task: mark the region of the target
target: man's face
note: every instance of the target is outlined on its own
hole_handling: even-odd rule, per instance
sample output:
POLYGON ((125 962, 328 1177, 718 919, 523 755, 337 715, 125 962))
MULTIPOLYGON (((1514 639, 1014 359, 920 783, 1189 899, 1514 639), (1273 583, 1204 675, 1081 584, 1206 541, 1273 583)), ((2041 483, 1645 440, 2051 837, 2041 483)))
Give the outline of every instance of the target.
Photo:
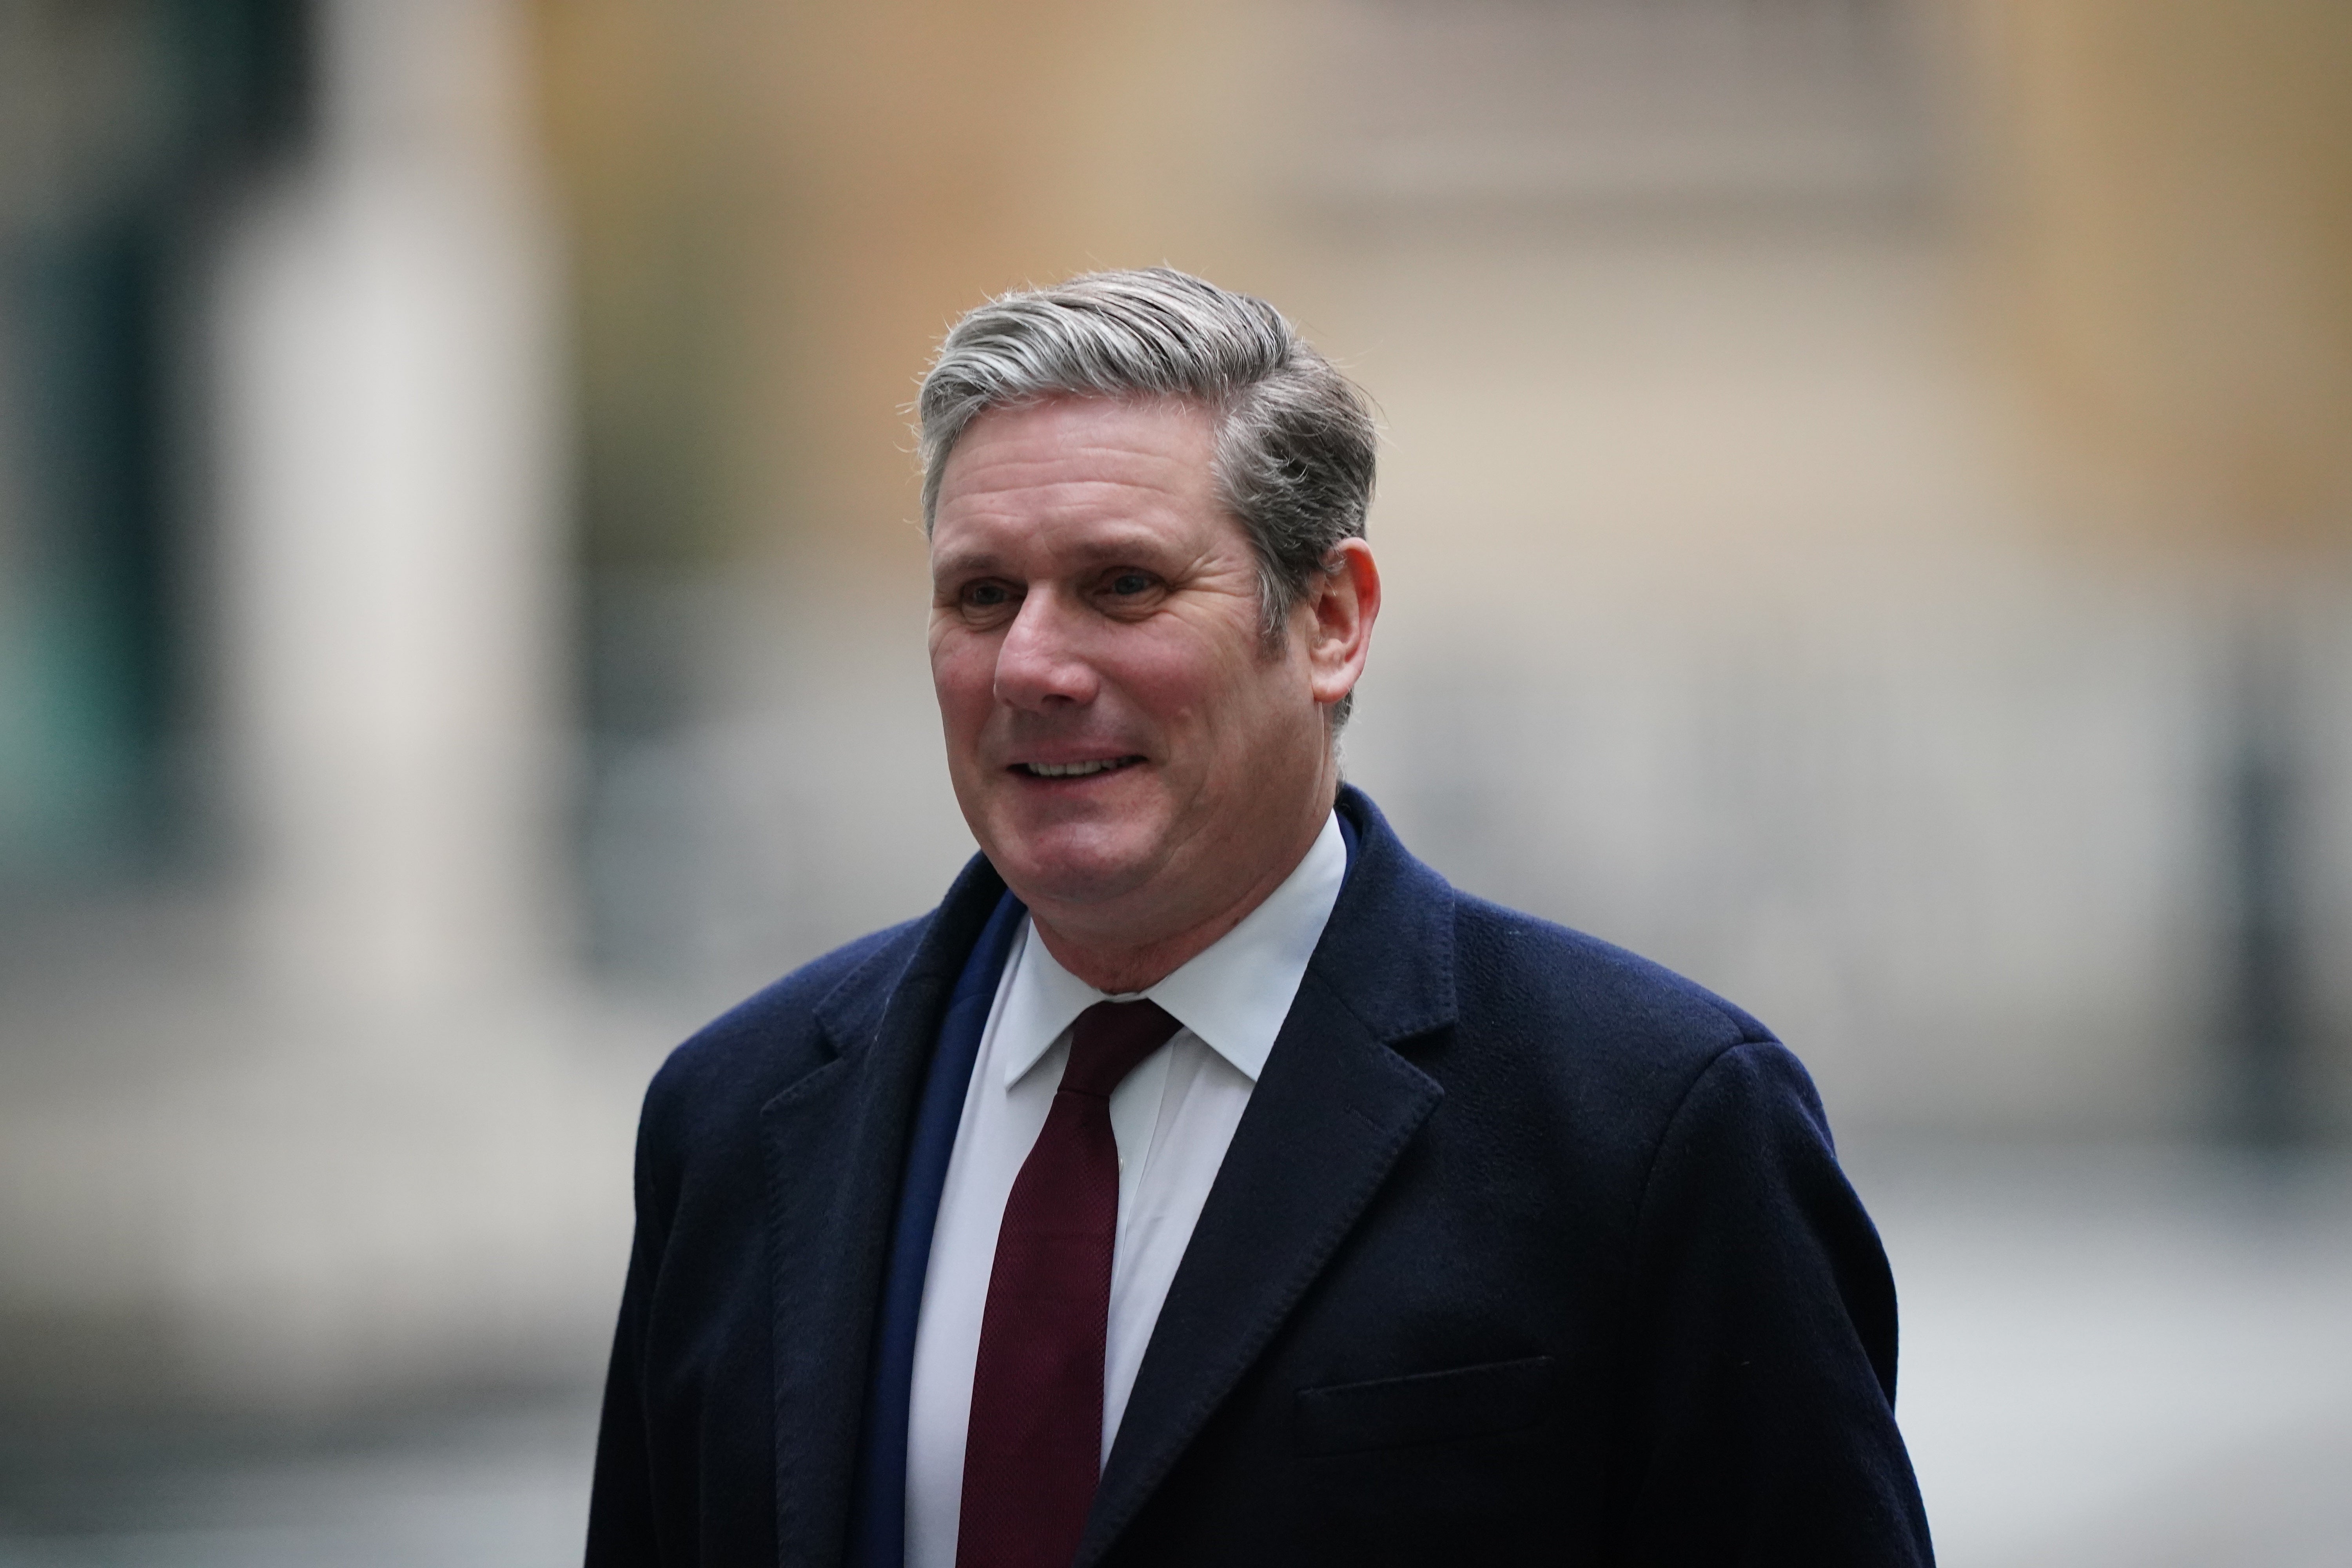
POLYGON ((1274 649, 1262 638, 1256 560, 1242 528, 1217 500, 1213 473, 1214 424, 1209 411, 1190 402, 1059 398, 982 414, 964 433, 943 469, 930 547, 935 590, 929 644, 954 788, 971 830, 1002 875, 1034 910, 1151 942, 1265 888, 1265 872, 1286 873, 1303 824, 1318 824, 1328 804, 1329 731, 1309 680, 1311 614, 1299 614, 1274 649))

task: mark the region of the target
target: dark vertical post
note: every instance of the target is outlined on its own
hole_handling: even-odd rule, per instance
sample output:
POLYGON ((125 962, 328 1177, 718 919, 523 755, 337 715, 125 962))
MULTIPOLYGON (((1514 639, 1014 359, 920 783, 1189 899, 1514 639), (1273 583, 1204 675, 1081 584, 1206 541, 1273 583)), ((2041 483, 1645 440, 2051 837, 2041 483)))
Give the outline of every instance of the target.
POLYGON ((2301 1141, 2310 1130, 2305 1092, 2311 1058, 2311 1015, 2303 969, 2305 947, 2299 870, 2296 692, 2291 643, 2277 626, 2253 626, 2241 631, 2234 654, 2226 800, 2230 916, 2224 1016, 2221 1030, 2226 1077, 2228 1132, 2233 1140, 2257 1149, 2283 1150, 2301 1141))

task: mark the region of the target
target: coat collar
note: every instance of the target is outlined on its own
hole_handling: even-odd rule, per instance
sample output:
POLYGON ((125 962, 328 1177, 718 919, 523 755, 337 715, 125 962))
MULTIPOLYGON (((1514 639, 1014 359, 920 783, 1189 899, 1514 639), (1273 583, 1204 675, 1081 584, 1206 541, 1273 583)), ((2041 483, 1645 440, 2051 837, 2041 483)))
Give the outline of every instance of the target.
POLYGON ((1320 975, 1370 1034, 1392 1043, 1449 1026, 1455 1021, 1457 1001, 1454 976, 1455 895, 1451 884, 1408 852, 1370 798, 1350 784, 1340 791, 1337 808, 1355 830, 1356 858, 1309 970, 1320 975))
MULTIPOLYGON (((1077 1568, 1099 1561, 1311 1287, 1444 1091, 1392 1047, 1454 1022, 1454 891, 1405 850, 1370 800, 1349 786, 1338 800, 1357 843, 1348 879, 1216 1180, 1158 1321, 1096 1499, 1077 1568)), ((953 981, 1004 888, 984 858, 975 857, 929 919, 881 948, 817 1005, 830 1056, 762 1107, 771 1225, 777 1533, 782 1561, 835 1563, 844 1550, 876 1312, 916 1099, 953 981)))

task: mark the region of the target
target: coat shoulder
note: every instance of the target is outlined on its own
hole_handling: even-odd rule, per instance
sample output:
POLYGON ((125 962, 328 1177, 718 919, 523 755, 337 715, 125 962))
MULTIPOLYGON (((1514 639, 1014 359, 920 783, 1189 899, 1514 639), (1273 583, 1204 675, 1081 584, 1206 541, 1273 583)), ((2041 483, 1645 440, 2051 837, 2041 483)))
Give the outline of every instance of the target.
MULTIPOLYGON (((1463 1026, 1482 1046, 1464 1067, 1474 1073, 1497 1072, 1533 1089, 1538 1080, 1641 1144, 1651 1144, 1703 1078, 1729 1054, 1784 1058, 1800 1080, 1803 1071, 1767 1027, 1745 1010, 1666 967, 1601 939, 1458 892, 1454 931, 1457 992, 1463 1026)), ((1798 1099, 1811 1100, 1809 1082, 1798 1099)))
POLYGON ((1738 1044, 1778 1043, 1770 1031, 1747 1011, 1671 969, 1603 940, 1486 900, 1456 892, 1457 963, 1465 1001, 1602 1026, 1607 1040, 1658 1049, 1702 1048, 1706 1054, 1738 1044))

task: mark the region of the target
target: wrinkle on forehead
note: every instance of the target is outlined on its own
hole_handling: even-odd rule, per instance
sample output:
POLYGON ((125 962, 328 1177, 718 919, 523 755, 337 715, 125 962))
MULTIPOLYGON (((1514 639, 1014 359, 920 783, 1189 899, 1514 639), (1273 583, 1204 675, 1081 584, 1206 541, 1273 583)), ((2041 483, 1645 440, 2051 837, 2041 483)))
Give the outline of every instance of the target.
POLYGON ((1025 417, 1043 412, 1072 411, 1081 415, 1099 415, 1106 420, 1129 425, 1133 416, 1158 424, 1172 423, 1192 426, 1202 437, 1206 454, 1213 466, 1224 423, 1219 410, 1198 399, 1176 394, 1120 395, 1069 393, 1052 393, 993 405, 979 412, 959 430, 940 464, 931 508, 933 518, 944 503, 950 479, 981 430, 1001 430, 1007 423, 1023 422, 1033 431, 1037 427, 1025 417))
POLYGON ((941 505, 975 464, 1045 462, 1078 455, 1116 454, 1121 458, 1166 459, 1192 471, 1194 457, 1202 459, 1198 471, 1207 473, 1215 455, 1216 433, 1214 416, 1202 405, 1179 400, 1139 401, 1066 397, 991 410, 973 420, 947 460, 942 470, 941 505))

